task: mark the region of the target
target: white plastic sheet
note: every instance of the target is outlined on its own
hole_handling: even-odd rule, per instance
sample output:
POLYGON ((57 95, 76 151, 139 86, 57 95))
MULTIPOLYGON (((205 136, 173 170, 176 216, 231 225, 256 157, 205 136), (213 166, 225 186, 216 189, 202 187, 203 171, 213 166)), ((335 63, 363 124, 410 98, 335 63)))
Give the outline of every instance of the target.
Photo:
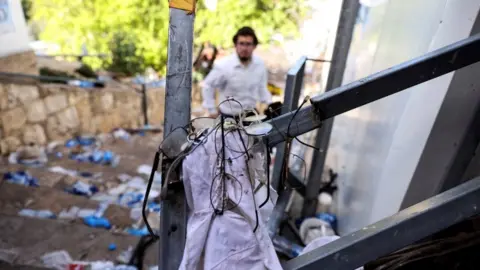
MULTIPOLYGON (((226 172, 234 176, 236 180, 225 180, 229 200, 237 205, 233 209, 225 211, 222 215, 215 215, 213 205, 219 209, 221 202, 220 182, 212 180, 218 172, 216 165, 218 156, 216 150, 221 151, 222 144, 220 132, 209 135, 207 142, 196 149, 183 161, 183 172, 185 191, 189 209, 189 218, 187 226, 187 237, 185 249, 180 269, 243 269, 247 270, 266 269, 282 269, 267 230, 263 222, 262 213, 257 210, 259 202, 255 202, 252 185, 258 180, 251 181, 244 156, 240 153, 245 151, 237 132, 232 132, 225 136, 225 151, 226 159, 232 160, 226 164, 226 172), (258 220, 258 228, 254 231, 258 220)), ((247 136, 243 135, 244 142, 248 145, 247 136)), ((259 173, 253 173, 254 177, 259 173)))

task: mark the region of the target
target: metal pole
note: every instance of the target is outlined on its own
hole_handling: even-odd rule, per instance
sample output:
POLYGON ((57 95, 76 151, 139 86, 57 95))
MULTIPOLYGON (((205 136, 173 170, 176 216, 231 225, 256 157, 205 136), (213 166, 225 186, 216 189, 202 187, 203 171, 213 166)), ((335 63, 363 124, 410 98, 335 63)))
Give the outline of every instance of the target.
MULTIPOLYGON (((288 202, 292 193, 292 189, 285 189, 281 184, 280 177, 282 173, 282 166, 285 155, 289 155, 286 150, 286 143, 282 143, 277 146, 277 150, 272 178, 272 185, 277 191, 279 196, 270 217, 268 223, 269 233, 272 239, 277 232, 277 231, 283 219, 288 202)), ((298 108, 299 98, 301 90, 302 90, 305 65, 308 57, 302 56, 290 70, 288 71, 284 97, 284 101, 281 113, 285 114, 298 108)), ((290 173, 288 177, 294 180, 294 175, 290 173)), ((290 164, 286 164, 287 167, 290 164)))
MULTIPOLYGON (((191 114, 190 112, 192 81, 192 57, 193 35, 194 13, 189 14, 184 10, 174 8, 170 8, 168 51, 166 86, 165 109, 164 138, 170 134, 175 128, 185 126, 189 123, 191 114)), ((171 190, 175 191, 167 195, 167 199, 163 202, 161 214, 159 269, 166 270, 178 269, 183 255, 186 237, 187 207, 184 194, 183 185, 177 185, 181 187, 171 190)), ((173 182, 178 182, 180 178, 178 173, 175 179, 163 179, 165 185, 173 182)))
MULTIPOLYGON (((330 67, 326 89, 328 91, 341 86, 349 50, 352 38, 355 22, 360 5, 358 0, 344 0, 342 6, 337 31, 332 59, 333 62, 330 67)), ((333 124, 333 117, 323 122, 322 126, 317 133, 315 145, 319 150, 314 153, 306 190, 306 195, 302 212, 303 216, 309 216, 314 214, 316 210, 318 192, 320 190, 323 171, 333 124)))
POLYGON ((148 126, 149 125, 148 116, 148 109, 147 92, 147 87, 145 83, 143 84, 142 85, 142 108, 144 119, 144 126, 148 126))
MULTIPOLYGON (((305 63, 307 59, 305 56, 302 56, 288 72, 287 75, 286 84, 284 94, 284 99, 281 114, 285 114, 294 110, 298 107, 298 101, 303 83, 303 72, 305 67, 305 63)), ((272 185, 274 189, 278 191, 281 190, 280 183, 281 168, 285 154, 285 145, 286 144, 282 143, 277 146, 277 151, 275 157, 275 161, 273 169, 272 178, 272 185)))

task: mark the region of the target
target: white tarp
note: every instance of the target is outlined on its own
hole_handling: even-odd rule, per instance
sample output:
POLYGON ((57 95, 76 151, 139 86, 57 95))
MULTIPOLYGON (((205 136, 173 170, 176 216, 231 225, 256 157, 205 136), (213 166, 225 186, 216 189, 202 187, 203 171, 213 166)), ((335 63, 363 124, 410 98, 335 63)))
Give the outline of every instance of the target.
MULTIPOLYGON (((220 208, 222 193, 220 186, 220 181, 213 181, 214 176, 218 173, 217 158, 222 145, 220 132, 208 136, 207 142, 196 149, 183 161, 183 173, 185 190, 189 211, 189 218, 187 226, 187 236, 184 254, 180 268, 189 270, 200 269, 243 269, 247 270, 268 269, 282 269, 279 261, 263 221, 262 212, 258 211, 258 228, 253 232, 257 222, 256 211, 260 202, 255 202, 252 185, 249 176, 243 152, 244 148, 237 132, 230 133, 226 136, 226 159, 231 159, 231 162, 226 162, 226 173, 231 174, 236 180, 229 179, 225 181, 226 191, 229 200, 237 206, 219 215, 214 214, 214 208, 220 208)), ((247 136, 242 136, 247 144, 247 136)), ((249 165, 255 164, 253 160, 249 165)))

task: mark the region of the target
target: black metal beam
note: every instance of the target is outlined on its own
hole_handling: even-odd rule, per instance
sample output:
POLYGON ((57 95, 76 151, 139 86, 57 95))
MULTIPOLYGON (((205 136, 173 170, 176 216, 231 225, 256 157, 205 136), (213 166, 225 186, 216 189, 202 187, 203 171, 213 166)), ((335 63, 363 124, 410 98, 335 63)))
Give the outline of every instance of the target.
POLYGON ((283 141, 290 122, 292 121, 290 132, 290 136, 298 136, 319 127, 322 121, 369 103, 396 93, 411 87, 480 61, 480 35, 476 35, 426 54, 422 56, 398 65, 349 84, 335 89, 311 99, 312 106, 305 107, 298 112, 294 119, 292 119, 296 112, 290 112, 274 119, 269 122, 274 126, 274 130, 268 137, 270 145, 273 146, 283 141))
MULTIPOLYGON (((330 68, 325 89, 326 92, 342 85, 344 73, 348 56, 358 12, 361 5, 358 0, 344 0, 342 4, 334 48, 332 56, 333 62, 330 68)), ((302 216, 310 216, 315 213, 317 206, 317 199, 322 183, 322 177, 325 167, 325 163, 334 119, 330 118, 324 122, 322 126, 317 132, 315 142, 315 147, 320 151, 314 151, 311 164, 313 165, 310 170, 307 185, 307 192, 302 210, 302 216)))
POLYGON ((475 215, 480 212, 480 176, 472 180, 402 211, 394 215, 341 238, 335 241, 289 261, 285 264, 284 269, 292 270, 325 269, 350 270, 361 266, 375 259, 395 251, 475 215))
MULTIPOLYGON (((281 113, 282 115, 292 111, 298 108, 299 98, 303 83, 305 65, 308 57, 303 56, 298 59, 293 67, 288 70, 287 75, 286 84, 284 92, 284 99, 282 108, 281 113)), ((272 185, 275 190, 280 190, 280 181, 283 161, 285 156, 285 144, 281 143, 283 144, 278 145, 273 169, 272 178, 272 185)))

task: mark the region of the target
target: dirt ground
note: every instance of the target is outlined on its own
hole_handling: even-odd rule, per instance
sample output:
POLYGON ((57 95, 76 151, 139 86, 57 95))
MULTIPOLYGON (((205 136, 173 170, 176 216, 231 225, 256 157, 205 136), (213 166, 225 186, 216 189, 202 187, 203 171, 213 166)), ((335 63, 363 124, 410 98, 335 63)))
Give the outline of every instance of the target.
MULTIPOLYGON (((0 171, 2 175, 0 181, 0 237, 0 269, 9 269, 8 267, 42 267, 41 256, 47 253, 60 250, 66 250, 73 260, 84 261, 108 260, 114 262, 121 252, 136 245, 141 237, 129 235, 124 232, 126 228, 130 228, 140 221, 130 218, 130 208, 120 205, 110 204, 104 214, 113 226, 109 230, 89 227, 79 218, 68 220, 58 218, 54 219, 47 219, 19 216, 19 211, 26 208, 34 210, 49 210, 57 215, 63 210, 67 210, 74 206, 84 209, 96 209, 100 203, 87 197, 69 193, 64 190, 83 178, 48 171, 51 167, 56 166, 80 172, 102 173, 95 181, 100 193, 105 192, 122 184, 117 175, 125 174, 142 177, 146 183, 147 176, 137 172, 137 168, 141 165, 151 165, 154 154, 162 138, 162 133, 148 133, 143 136, 139 135, 134 135, 128 140, 109 138, 101 145, 102 149, 108 149, 120 157, 120 163, 115 167, 71 160, 67 157, 60 158, 50 155, 47 166, 36 168, 14 164, 9 164, 7 158, 3 158, 0 162, 0 171), (8 172, 14 172, 19 170, 27 172, 39 180, 39 187, 33 187, 14 183, 10 183, 3 179, 3 175, 8 172), (109 244, 116 244, 116 250, 109 250, 109 244)), ((152 266, 157 264, 158 246, 154 245, 147 253, 145 260, 145 266, 152 266)))

